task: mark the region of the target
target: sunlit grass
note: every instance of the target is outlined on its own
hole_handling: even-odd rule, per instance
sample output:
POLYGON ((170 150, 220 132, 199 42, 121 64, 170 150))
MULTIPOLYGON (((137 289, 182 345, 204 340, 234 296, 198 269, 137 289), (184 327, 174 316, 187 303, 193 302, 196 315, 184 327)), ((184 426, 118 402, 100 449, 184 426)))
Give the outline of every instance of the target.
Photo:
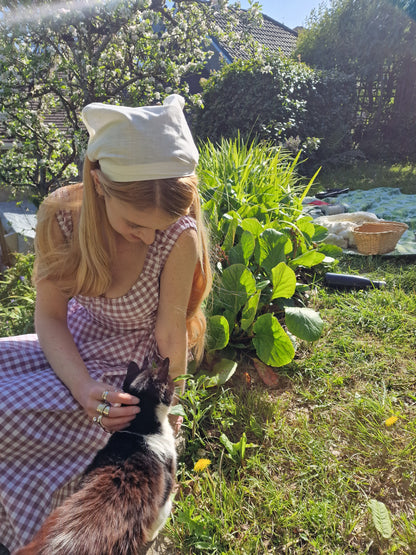
POLYGON ((318 191, 322 189, 331 188, 341 188, 348 187, 352 190, 367 190, 379 187, 389 187, 400 188, 401 192, 405 194, 416 194, 416 163, 407 163, 397 164, 359 161, 355 164, 347 167, 324 165, 319 173, 314 190, 318 191))
MULTIPOLYGON (((249 371, 252 379, 249 387, 246 380, 235 378, 230 387, 216 392, 216 398, 210 397, 211 411, 200 432, 200 452, 210 460, 209 473, 194 473, 186 450, 183 459, 175 515, 167 530, 179 553, 223 553, 232 554, 283 553, 356 554, 369 553, 393 553, 408 554, 416 551, 415 497, 416 493, 416 380, 414 267, 409 263, 346 259, 341 262, 340 271, 361 272, 374 279, 382 277, 388 282, 384 290, 342 291, 320 288, 315 301, 327 324, 322 338, 312 346, 305 344, 294 362, 278 371, 280 385, 273 390, 265 387, 255 372, 248 367, 240 370, 249 371), (238 441, 244 431, 256 448, 247 449, 245 459, 238 464, 229 458, 218 437, 225 430, 231 441, 238 441), (388 540, 375 529, 369 506, 372 498, 385 504, 391 518, 394 533, 388 540), (391 416, 395 417, 390 425, 385 424, 391 416)), ((204 394, 198 401, 204 405, 204 394)))

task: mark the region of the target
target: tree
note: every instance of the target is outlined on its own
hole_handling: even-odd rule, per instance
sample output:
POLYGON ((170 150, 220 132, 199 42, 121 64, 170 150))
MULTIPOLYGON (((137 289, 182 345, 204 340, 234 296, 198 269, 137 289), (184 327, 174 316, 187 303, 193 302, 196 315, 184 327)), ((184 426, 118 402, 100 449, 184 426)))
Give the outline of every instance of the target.
POLYGON ((310 20, 308 29, 301 34, 296 53, 305 62, 315 67, 327 69, 333 68, 355 76, 358 90, 356 112, 355 137, 360 146, 370 155, 416 156, 416 23, 389 0, 332 0, 330 8, 315 14, 310 20))
MULTIPOLYGON (((0 82, 1 118, 14 145, 0 158, 0 183, 29 187, 42 196, 59 184, 77 176, 86 142, 86 133, 80 119, 82 106, 94 101, 120 103, 137 106, 155 103, 171 92, 188 93, 184 75, 199 70, 211 54, 209 37, 215 36, 231 44, 244 41, 250 48, 247 37, 234 33, 235 11, 227 8, 225 0, 179 0, 172 4, 163 0, 81 0, 64 4, 48 0, 41 2, 11 0, 1 3, 0 32, 0 82), (226 18, 228 26, 223 32, 216 23, 215 15, 218 11, 226 18), (58 117, 62 125, 54 124, 58 117)), ((258 6, 253 5, 253 15, 258 6)))

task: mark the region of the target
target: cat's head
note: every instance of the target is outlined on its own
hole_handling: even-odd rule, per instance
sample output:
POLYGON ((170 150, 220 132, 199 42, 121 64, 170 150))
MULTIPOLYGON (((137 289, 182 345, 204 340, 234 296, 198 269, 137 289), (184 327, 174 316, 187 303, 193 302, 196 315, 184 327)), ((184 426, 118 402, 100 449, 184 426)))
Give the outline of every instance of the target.
POLYGON ((130 362, 124 382, 123 387, 124 391, 140 398, 141 405, 143 406, 145 402, 151 404, 157 405, 162 404, 168 406, 171 404, 174 392, 174 385, 169 373, 169 359, 167 358, 152 364, 146 359, 141 369, 135 362, 130 362))

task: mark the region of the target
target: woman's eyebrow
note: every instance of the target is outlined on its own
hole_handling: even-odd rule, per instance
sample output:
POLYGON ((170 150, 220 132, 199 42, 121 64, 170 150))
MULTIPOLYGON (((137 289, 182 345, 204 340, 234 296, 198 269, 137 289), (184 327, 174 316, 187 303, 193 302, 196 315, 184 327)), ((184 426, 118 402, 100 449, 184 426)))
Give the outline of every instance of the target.
POLYGON ((129 225, 139 227, 146 227, 131 221, 127 219, 124 219, 125 222, 129 225))

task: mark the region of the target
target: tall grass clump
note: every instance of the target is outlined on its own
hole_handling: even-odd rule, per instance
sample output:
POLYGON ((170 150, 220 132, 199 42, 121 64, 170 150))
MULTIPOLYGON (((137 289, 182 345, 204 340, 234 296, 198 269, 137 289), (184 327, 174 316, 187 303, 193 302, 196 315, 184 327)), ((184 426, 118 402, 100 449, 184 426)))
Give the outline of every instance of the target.
POLYGON ((254 206, 261 207, 263 218, 278 219, 289 224, 298 218, 302 210, 302 202, 314 180, 307 184, 297 173, 299 154, 295 157, 280 147, 255 141, 248 142, 239 137, 235 139, 223 139, 217 146, 208 140, 201 145, 198 171, 202 196, 205 202, 215 201, 218 214, 223 214, 232 210, 238 210, 243 216, 254 206))

